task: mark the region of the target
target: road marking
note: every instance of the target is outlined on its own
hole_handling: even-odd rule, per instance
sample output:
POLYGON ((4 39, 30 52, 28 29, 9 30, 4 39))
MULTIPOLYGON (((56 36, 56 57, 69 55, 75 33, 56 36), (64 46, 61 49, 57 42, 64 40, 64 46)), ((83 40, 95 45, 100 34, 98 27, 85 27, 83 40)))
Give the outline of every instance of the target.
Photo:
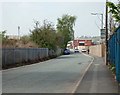
POLYGON ((99 66, 101 64, 94 64, 95 66, 99 66))
POLYGON ((87 54, 83 53, 82 54, 88 57, 92 57, 93 59, 93 57, 87 54))
POLYGON ((88 56, 92 58, 92 60, 85 70, 83 74, 80 78, 80 79, 77 83, 75 87, 72 91, 71 93, 74 94, 75 93, 77 89, 84 77, 89 68, 92 64, 94 60, 94 57, 93 57, 89 55, 85 54, 83 55, 88 56))

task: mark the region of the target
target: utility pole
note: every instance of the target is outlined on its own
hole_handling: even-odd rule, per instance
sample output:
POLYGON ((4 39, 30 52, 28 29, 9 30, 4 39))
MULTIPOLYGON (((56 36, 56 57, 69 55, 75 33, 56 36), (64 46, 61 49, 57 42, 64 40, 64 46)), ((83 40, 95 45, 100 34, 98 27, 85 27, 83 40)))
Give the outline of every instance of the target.
POLYGON ((40 21, 36 21, 35 24, 36 24, 36 28, 38 28, 39 22, 40 21))
POLYGON ((106 0, 106 18, 105 20, 106 24, 105 22, 106 26, 105 24, 106 34, 106 65, 108 65, 108 9, 107 4, 108 0, 106 0))
POLYGON ((35 25, 35 29, 38 29, 39 25, 39 21, 35 20, 34 21, 35 25))
POLYGON ((18 38, 20 41, 20 26, 18 26, 18 38))

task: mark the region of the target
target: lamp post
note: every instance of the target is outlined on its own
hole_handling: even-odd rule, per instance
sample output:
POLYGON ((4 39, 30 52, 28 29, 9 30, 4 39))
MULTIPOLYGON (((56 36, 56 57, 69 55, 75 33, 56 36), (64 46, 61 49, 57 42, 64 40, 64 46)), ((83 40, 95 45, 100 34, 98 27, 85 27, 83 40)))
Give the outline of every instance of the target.
POLYGON ((101 15, 101 29, 103 29, 103 14, 101 13, 91 13, 91 15, 101 15))
MULTIPOLYGON (((108 65, 108 8, 106 4, 106 15, 105 25, 106 35, 105 34, 106 38, 105 36, 106 46, 106 65, 108 65)), ((103 14, 101 13, 90 13, 93 15, 101 15, 101 29, 103 29, 103 14)), ((106 2, 107 4, 108 0, 106 0, 106 2)))
POLYGON ((105 30, 103 26, 104 26, 103 23, 103 13, 91 13, 91 15, 98 15, 96 16, 100 15, 101 17, 100 21, 101 25, 100 31, 101 35, 101 39, 100 43, 103 43, 105 39, 105 31, 103 30, 105 30))

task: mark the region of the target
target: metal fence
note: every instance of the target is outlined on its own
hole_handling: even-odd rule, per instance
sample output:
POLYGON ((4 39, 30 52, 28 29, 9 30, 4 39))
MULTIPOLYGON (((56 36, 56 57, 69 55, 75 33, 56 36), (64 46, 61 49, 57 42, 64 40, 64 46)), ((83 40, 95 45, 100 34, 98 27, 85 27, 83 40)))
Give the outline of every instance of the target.
POLYGON ((118 27, 118 28, 110 38, 108 42, 108 58, 110 62, 110 64, 114 64, 116 69, 116 78, 119 83, 120 83, 120 27, 118 27))
POLYGON ((25 61, 33 60, 42 58, 47 57, 48 57, 48 48, 2 48, 2 65, 11 64, 19 63, 25 61))
POLYGON ((2 49, 0 49, 0 70, 2 70, 2 49))
POLYGON ((62 54, 63 50, 64 49, 59 48, 55 51, 53 50, 49 50, 48 55, 51 56, 58 56, 62 54))

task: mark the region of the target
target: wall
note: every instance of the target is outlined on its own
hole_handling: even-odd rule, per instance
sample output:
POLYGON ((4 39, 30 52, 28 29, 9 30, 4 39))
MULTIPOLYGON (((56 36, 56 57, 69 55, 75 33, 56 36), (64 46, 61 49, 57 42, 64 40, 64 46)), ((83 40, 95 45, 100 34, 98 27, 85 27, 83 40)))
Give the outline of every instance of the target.
POLYGON ((101 44, 99 45, 90 46, 89 48, 90 50, 90 54, 95 55, 99 57, 104 57, 105 55, 105 45, 103 44, 101 44))
POLYGON ((76 47, 80 46, 79 43, 81 42, 85 44, 82 46, 91 46, 92 44, 92 40, 74 40, 74 47, 76 47))

